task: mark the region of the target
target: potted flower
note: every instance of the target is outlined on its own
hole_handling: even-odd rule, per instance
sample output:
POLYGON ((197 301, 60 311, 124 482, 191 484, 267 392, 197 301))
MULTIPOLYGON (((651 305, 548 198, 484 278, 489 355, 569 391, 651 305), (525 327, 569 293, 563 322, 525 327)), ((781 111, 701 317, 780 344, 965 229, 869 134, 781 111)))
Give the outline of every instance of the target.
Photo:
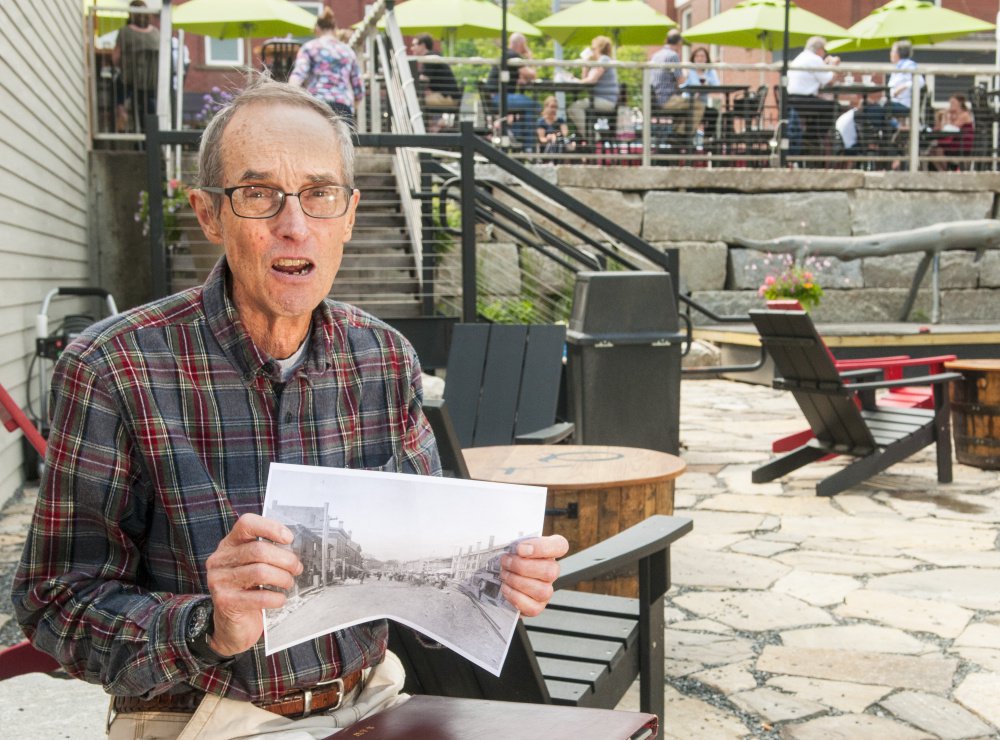
POLYGON ((804 311, 808 312, 819 304, 823 294, 823 289, 819 284, 813 271, 809 268, 812 257, 806 260, 806 266, 797 265, 789 255, 783 261, 783 269, 777 273, 768 274, 759 288, 758 293, 769 301, 785 299, 798 301, 804 311))

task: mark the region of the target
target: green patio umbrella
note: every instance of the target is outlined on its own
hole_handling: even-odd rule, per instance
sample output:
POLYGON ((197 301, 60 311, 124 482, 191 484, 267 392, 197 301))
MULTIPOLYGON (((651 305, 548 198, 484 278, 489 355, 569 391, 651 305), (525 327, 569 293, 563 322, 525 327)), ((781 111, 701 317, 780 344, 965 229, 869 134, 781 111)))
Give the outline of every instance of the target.
MULTIPOLYGON (((95 36, 102 36, 123 27, 127 22, 129 14, 128 9, 130 0, 83 0, 82 4, 85 17, 89 14, 91 8, 95 8, 96 23, 95 36)), ((159 10, 160 2, 146 2, 149 10, 159 10)))
POLYGON ((876 9, 848 29, 851 38, 829 44, 828 49, 846 52, 889 48, 898 39, 908 39, 915 44, 929 44, 952 39, 976 32, 994 31, 995 27, 992 23, 938 6, 925 0, 892 0, 886 4, 876 9))
POLYGON ((172 14, 173 27, 192 33, 218 38, 253 38, 278 37, 290 34, 302 35, 311 33, 315 28, 316 16, 287 0, 191 0, 175 7, 172 14))
MULTIPOLYGON (((502 23, 502 9, 490 0, 408 0, 395 6, 393 11, 401 31, 408 35, 427 33, 443 41, 450 54, 456 39, 497 38, 501 35, 502 23)), ((543 35, 539 29, 508 11, 507 16, 507 34, 518 33, 535 37, 543 35)))
POLYGON ((587 46, 594 36, 604 34, 611 36, 616 47, 620 45, 658 45, 663 43, 667 32, 678 25, 668 17, 656 11, 641 0, 584 0, 579 3, 558 12, 536 23, 537 27, 554 40, 564 45, 587 46))
MULTIPOLYGON (((775 51, 782 48, 785 29, 785 0, 744 0, 732 8, 690 28, 683 35, 686 41, 775 51)), ((791 3, 788 29, 789 47, 803 46, 811 36, 821 36, 828 39, 849 37, 848 30, 820 16, 799 7, 791 3)))

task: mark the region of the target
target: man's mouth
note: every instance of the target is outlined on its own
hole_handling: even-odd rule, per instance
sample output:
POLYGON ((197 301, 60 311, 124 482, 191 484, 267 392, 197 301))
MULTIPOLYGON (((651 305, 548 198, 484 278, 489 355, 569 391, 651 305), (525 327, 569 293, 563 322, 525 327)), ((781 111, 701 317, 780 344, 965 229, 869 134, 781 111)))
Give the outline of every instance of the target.
POLYGON ((272 264, 273 269, 287 275, 305 275, 312 271, 313 265, 310 261, 303 259, 296 259, 286 258, 277 260, 272 264))

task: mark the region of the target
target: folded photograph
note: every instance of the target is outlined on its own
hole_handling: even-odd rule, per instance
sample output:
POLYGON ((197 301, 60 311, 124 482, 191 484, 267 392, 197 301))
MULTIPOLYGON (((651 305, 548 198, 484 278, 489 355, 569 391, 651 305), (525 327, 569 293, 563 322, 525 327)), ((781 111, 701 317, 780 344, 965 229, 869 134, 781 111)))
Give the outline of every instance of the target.
POLYGON ((501 592, 501 558, 523 539, 541 535, 545 508, 546 488, 384 472, 271 463, 262 515, 280 521, 294 533, 291 546, 304 567, 282 608, 265 610, 265 650, 268 655, 333 631, 382 618, 394 620, 455 651, 497 676, 501 671, 519 614, 501 592))

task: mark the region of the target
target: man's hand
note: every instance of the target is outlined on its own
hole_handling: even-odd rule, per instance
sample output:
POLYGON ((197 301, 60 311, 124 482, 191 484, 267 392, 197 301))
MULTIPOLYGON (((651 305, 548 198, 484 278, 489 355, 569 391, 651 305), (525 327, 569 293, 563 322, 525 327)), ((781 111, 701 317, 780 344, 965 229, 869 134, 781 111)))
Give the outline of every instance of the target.
POLYGON ((293 539, 293 533, 279 522, 252 514, 242 515, 206 562, 208 585, 214 607, 214 631, 209 645, 219 654, 230 656, 244 652, 256 644, 263 632, 263 609, 278 608, 284 605, 287 596, 282 592, 294 588, 294 578, 303 571, 302 564, 294 553, 278 545, 289 545, 293 539))
POLYGON ((518 543, 516 547, 516 555, 504 555, 501 562, 502 567, 501 578, 503 582, 502 590, 506 598, 525 616, 535 616, 541 612, 552 597, 553 591, 552 584, 559 574, 559 566, 555 559, 565 555, 568 550, 568 541, 561 535, 550 536, 528 539, 518 543))

